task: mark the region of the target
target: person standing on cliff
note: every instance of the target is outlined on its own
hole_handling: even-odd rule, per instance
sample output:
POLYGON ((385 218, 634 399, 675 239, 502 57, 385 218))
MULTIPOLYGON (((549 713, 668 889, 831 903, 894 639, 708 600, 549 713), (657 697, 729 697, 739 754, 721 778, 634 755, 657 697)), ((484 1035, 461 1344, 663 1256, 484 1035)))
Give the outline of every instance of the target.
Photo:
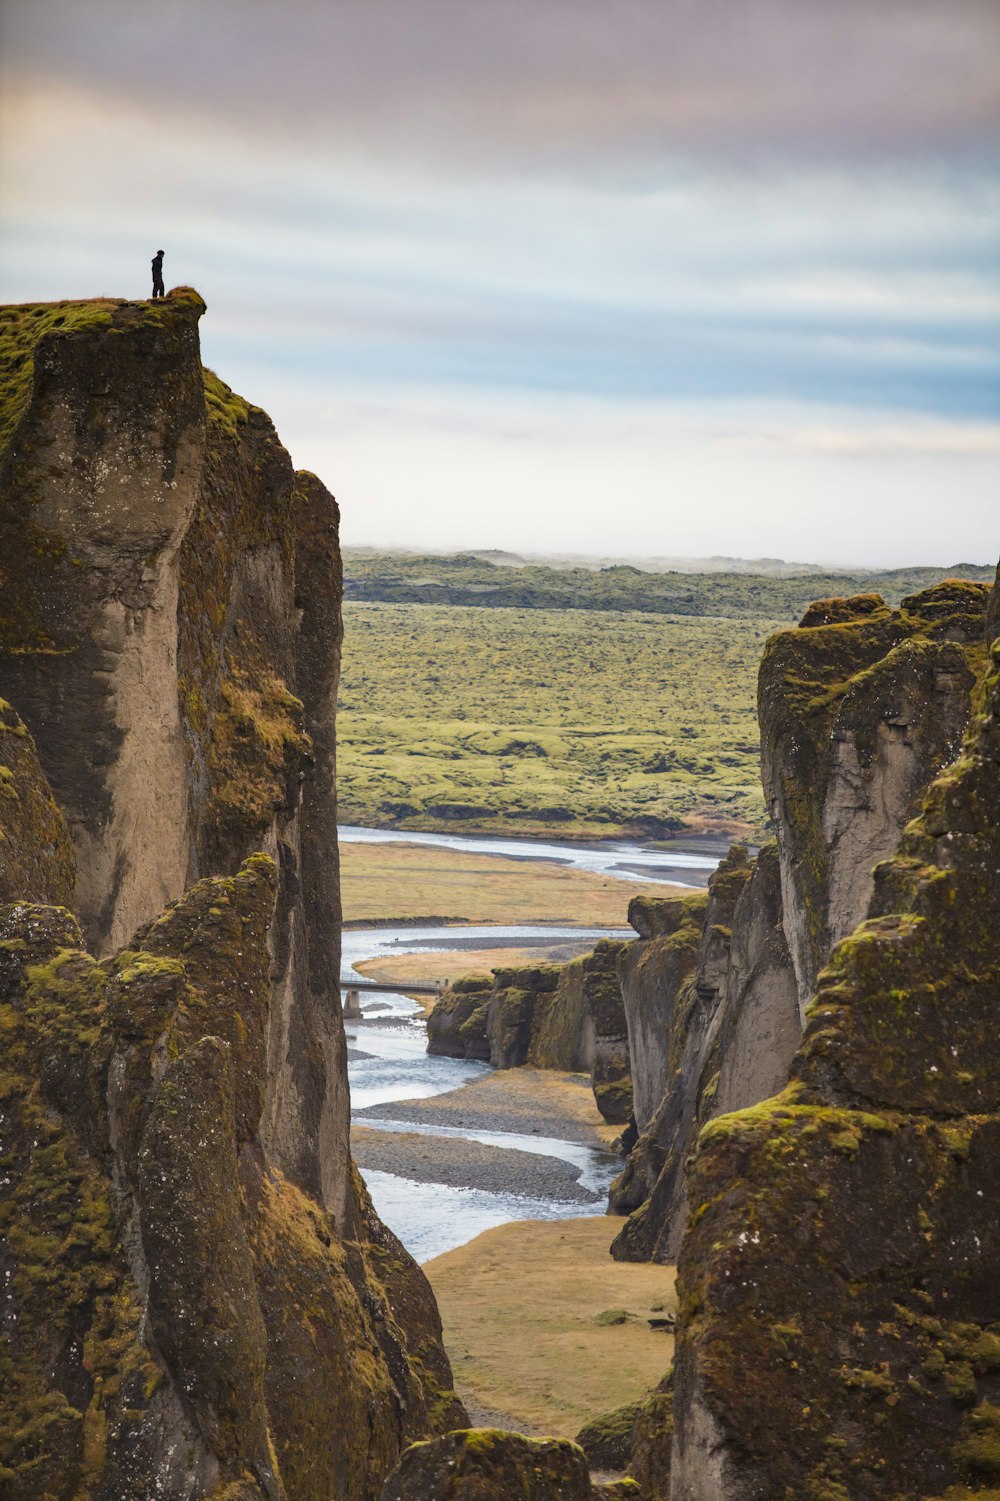
POLYGON ((162 271, 162 264, 164 252, 161 248, 156 253, 151 263, 153 287, 152 292, 152 298, 164 297, 165 293, 162 271))

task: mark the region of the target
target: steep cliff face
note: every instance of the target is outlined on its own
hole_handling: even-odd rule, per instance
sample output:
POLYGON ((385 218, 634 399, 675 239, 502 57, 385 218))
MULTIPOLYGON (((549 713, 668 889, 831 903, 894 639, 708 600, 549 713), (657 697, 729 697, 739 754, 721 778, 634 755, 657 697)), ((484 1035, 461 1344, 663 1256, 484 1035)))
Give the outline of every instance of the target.
POLYGON ((622 944, 602 939, 592 952, 568 963, 498 968, 491 976, 461 978, 440 996, 428 1020, 428 1051, 433 1054, 481 1059, 500 1069, 524 1065, 590 1073, 597 1106, 608 1123, 625 1124, 631 1116, 632 1100, 626 1023, 616 965, 622 944))
POLYGON ((983 630, 987 592, 978 584, 948 581, 890 611, 878 595, 817 602, 797 629, 770 638, 760 670, 760 705, 763 773, 778 842, 763 849, 752 866, 723 864, 702 918, 693 902, 634 905, 629 915, 643 940, 626 949, 621 966, 640 1138, 610 1196, 611 1209, 633 1215, 614 1245, 618 1257, 673 1260, 679 1248, 686 1212, 684 1164, 703 1125, 717 1114, 756 1103, 784 1086, 801 1031, 800 1008, 834 941, 854 928, 869 910, 875 863, 891 854, 930 777, 956 756, 984 659, 983 630), (739 868, 745 887, 732 885, 739 868))
POLYGON ((271 935, 273 967, 268 1100, 262 1127, 270 1158, 346 1223, 351 1210, 343 1036, 337 995, 339 911, 334 785, 334 714, 340 643, 340 582, 336 503, 315 477, 295 474, 268 418, 201 367, 197 327, 205 306, 195 292, 180 288, 158 305, 106 301, 5 310, 3 331, 20 364, 3 412, 9 439, 0 464, 0 568, 7 610, 0 627, 0 683, 27 723, 77 849, 77 906, 89 946, 99 955, 112 951, 202 875, 230 873, 257 848, 274 856, 281 876, 271 935))
POLYGON ((638 1012, 647 1029, 650 1015, 659 1015, 664 1031, 656 1033, 656 1049, 665 1059, 666 1086, 660 1104, 643 1131, 610 1195, 611 1209, 631 1216, 611 1247, 617 1259, 674 1261, 687 1214, 685 1164, 703 1124, 719 1112, 757 1101, 784 1083, 800 1034, 794 977, 783 939, 776 851, 769 845, 751 862, 744 847, 734 847, 710 881, 708 892, 657 914, 645 907, 629 913, 634 923, 649 931, 658 923, 670 932, 627 946, 621 961, 622 987, 631 1018, 638 1012))
POLYGON ((703 1132, 688 1184, 693 1214, 680 1259, 681 1302, 672 1496, 677 1501, 759 1501, 774 1497, 887 1498, 891 1501, 993 1494, 1000 1478, 1000 1216, 996 1207, 1000 1145, 1000 1064, 996 1024, 1000 977, 1000 653, 994 642, 991 669, 963 756, 933 783, 893 857, 877 869, 870 918, 837 947, 818 984, 788 1090, 752 1110, 719 1118, 703 1132))
POLYGON ((11 704, 0 698, 0 905, 19 898, 26 901, 68 906, 74 905, 76 881, 75 856, 64 820, 39 763, 32 738, 11 704))
POLYGON ((764 791, 779 845, 786 934, 804 1004, 834 943, 852 931, 867 913, 875 864, 891 855, 929 780, 957 755, 969 717, 972 689, 983 668, 983 622, 988 590, 985 585, 952 580, 904 600, 899 610, 889 610, 878 595, 820 601, 809 609, 797 630, 781 632, 769 640, 760 669, 759 700, 764 791))
POLYGON ((133 938, 129 948, 99 963, 83 948, 80 930, 66 909, 16 903, 0 912, 0 959, 7 1070, 3 1079, 3 1147, 10 1190, 2 1216, 6 1329, 0 1360, 5 1395, 0 1463, 10 1494, 25 1498, 219 1495, 242 1478, 249 1498, 369 1496, 405 1441, 462 1416, 452 1397, 434 1301, 422 1276, 359 1198, 359 1234, 341 1241, 326 1213, 265 1160, 258 1129, 265 1100, 270 958, 267 943, 277 881, 273 862, 258 854, 230 878, 206 879, 133 938))
POLYGON ((156 306, 106 302, 5 310, 2 454, 0 682, 26 723, 5 704, 0 716, 0 998, 6 1047, 0 1130, 9 1193, 0 1216, 3 1310, 0 1493, 33 1498, 310 1498, 374 1496, 403 1444, 461 1420, 428 1282, 374 1213, 350 1161, 344 1038, 340 1013, 334 714, 340 643, 340 582, 336 503, 314 476, 294 473, 268 419, 200 367, 197 332, 202 300, 183 288, 156 306))

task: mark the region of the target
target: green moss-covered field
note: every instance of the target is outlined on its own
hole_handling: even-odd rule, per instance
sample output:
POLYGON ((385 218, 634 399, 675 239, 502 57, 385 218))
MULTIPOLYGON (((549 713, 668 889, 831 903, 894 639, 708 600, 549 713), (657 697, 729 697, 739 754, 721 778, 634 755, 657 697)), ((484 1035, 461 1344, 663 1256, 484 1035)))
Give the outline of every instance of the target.
POLYGON ((782 621, 681 617, 605 611, 552 610, 348 602, 345 606, 345 650, 338 722, 340 822, 426 830, 481 831, 564 836, 660 835, 681 827, 738 831, 763 825, 755 699, 757 669, 765 637, 782 621))

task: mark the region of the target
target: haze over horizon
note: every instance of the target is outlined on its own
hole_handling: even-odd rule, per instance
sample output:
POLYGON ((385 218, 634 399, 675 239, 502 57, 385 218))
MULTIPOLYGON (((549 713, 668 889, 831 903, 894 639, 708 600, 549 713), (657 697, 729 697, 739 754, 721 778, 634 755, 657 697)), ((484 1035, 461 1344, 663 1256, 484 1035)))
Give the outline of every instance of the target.
POLYGON ((206 299, 203 357, 230 385, 269 412, 297 465, 316 470, 340 499, 347 544, 616 556, 767 557, 866 567, 996 561, 1000 456, 1000 8, 989 0, 663 0, 486 0, 474 7, 452 0, 169 0, 150 8, 115 0, 3 0, 0 280, 5 301, 148 295, 148 260, 163 245, 167 285, 194 284, 206 299))

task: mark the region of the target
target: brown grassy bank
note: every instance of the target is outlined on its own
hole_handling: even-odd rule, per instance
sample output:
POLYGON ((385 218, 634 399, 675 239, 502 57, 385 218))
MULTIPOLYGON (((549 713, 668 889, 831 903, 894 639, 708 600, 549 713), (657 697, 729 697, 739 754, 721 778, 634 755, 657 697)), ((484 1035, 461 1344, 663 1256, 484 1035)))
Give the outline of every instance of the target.
POLYGON ((556 923, 567 925, 625 927, 629 900, 640 890, 647 895, 675 895, 687 888, 622 880, 545 861, 510 859, 393 842, 381 844, 343 843, 341 850, 344 921, 358 923, 435 916, 481 924, 556 923))
POLYGON ((572 1437, 590 1418, 644 1395, 660 1380, 673 1357, 673 1337, 650 1330, 647 1321, 653 1310, 675 1309, 674 1270, 659 1265, 612 1262, 607 1249, 621 1222, 608 1216, 559 1221, 510 1223, 485 1232, 471 1242, 424 1264, 442 1313, 446 1343, 460 1394, 474 1416, 525 1431, 572 1437), (629 1317, 621 1324, 597 1323, 597 1316, 609 1310, 625 1310, 629 1317))

